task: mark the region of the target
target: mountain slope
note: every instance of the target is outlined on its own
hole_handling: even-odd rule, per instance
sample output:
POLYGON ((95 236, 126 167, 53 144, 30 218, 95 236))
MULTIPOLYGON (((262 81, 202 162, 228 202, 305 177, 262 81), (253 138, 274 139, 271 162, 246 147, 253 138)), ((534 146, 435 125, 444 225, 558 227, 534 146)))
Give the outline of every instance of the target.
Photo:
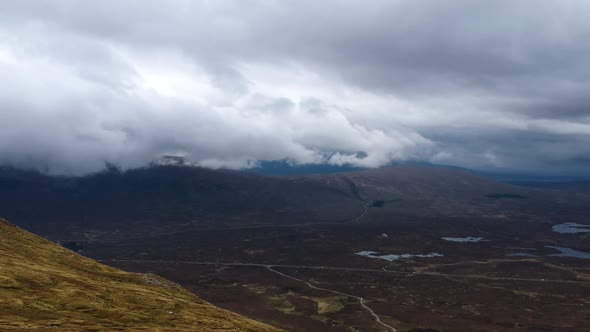
POLYGON ((25 231, 0 218, 0 330, 15 330, 44 329, 52 327, 68 330, 104 330, 194 331, 275 331, 279 330, 214 306, 202 300, 175 284, 154 275, 127 273, 86 258, 25 231))
POLYGON ((423 165, 401 165, 354 172, 307 176, 309 180, 318 182, 318 186, 328 186, 341 191, 350 190, 358 198, 378 208, 372 209, 366 221, 378 221, 391 222, 405 217, 410 218, 468 218, 487 216, 494 218, 534 219, 538 220, 554 218, 573 218, 582 214, 588 203, 590 198, 580 194, 521 187, 499 182, 485 178, 464 169, 453 167, 439 167, 423 165))
POLYGON ((359 208, 360 204, 347 190, 341 191, 309 181, 294 181, 284 178, 263 176, 235 171, 216 170, 194 167, 160 166, 128 170, 123 172, 109 171, 78 177, 59 177, 28 171, 0 168, 0 210, 5 218, 29 229, 40 224, 79 225, 130 224, 134 222, 199 223, 214 219, 237 219, 235 223, 269 220, 291 222, 311 216, 321 220, 342 220, 359 208), (322 202, 322 209, 316 209, 317 202, 322 202))
POLYGON ((399 197, 410 197, 424 199, 431 199, 443 197, 456 200, 463 199, 480 198, 487 193, 508 192, 526 194, 527 188, 521 188, 484 178, 464 169, 453 167, 440 167, 417 165, 400 165, 360 171, 334 174, 310 176, 318 181, 328 184, 337 185, 338 180, 342 180, 346 183, 341 183, 342 187, 354 185, 355 189, 359 195, 368 200, 375 200, 399 197))
MULTIPOLYGON (((590 196, 574 193, 557 193, 547 190, 519 187, 497 182, 458 168, 411 165, 402 165, 347 173, 278 177, 223 170, 214 170, 195 167, 161 166, 120 171, 114 170, 78 177, 61 177, 0 167, 0 209, 5 217, 19 225, 52 239, 78 240, 115 236, 122 238, 165 233, 197 228, 221 228, 260 225, 281 225, 315 223, 341 223, 353 220, 367 204, 375 204, 371 215, 381 214, 383 222, 392 222, 390 216, 413 218, 462 217, 496 216, 533 219, 576 216, 585 211, 590 196)), ((372 217, 364 221, 374 221, 372 217)))

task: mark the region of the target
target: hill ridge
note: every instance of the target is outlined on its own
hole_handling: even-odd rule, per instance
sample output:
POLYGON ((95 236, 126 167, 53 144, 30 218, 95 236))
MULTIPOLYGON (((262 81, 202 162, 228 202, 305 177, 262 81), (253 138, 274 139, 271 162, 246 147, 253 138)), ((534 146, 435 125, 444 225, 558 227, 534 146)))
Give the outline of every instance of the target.
POLYGON ((111 331, 116 330, 137 331, 141 330, 160 331, 276 331, 280 330, 214 306, 188 292, 179 285, 153 274, 128 273, 84 257, 24 230, 0 217, 0 313, 0 330, 34 330, 56 328, 66 330, 111 331))

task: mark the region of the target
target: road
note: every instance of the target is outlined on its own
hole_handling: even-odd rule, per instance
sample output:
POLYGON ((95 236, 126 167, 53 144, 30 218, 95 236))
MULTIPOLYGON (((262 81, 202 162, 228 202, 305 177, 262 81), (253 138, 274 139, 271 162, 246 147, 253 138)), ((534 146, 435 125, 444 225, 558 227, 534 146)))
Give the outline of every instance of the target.
POLYGON ((500 277, 477 275, 459 275, 420 271, 412 272, 391 270, 344 267, 322 266, 297 265, 275 264, 250 263, 228 262, 177 261, 163 260, 116 259, 102 260, 101 261, 142 263, 155 264, 183 264, 206 265, 236 267, 253 267, 264 268, 273 273, 281 276, 304 284, 313 289, 327 292, 356 299, 362 308, 370 314, 376 322, 391 332, 397 332, 396 328, 383 322, 380 316, 376 313, 365 303, 365 299, 355 295, 317 286, 308 281, 300 279, 279 271, 275 268, 294 269, 329 270, 336 271, 352 271, 376 273, 386 273, 398 275, 402 277, 409 278, 416 276, 421 276, 451 278, 463 278, 493 280, 504 281, 513 281, 543 283, 556 283, 577 284, 590 285, 590 281, 563 280, 555 279, 536 279, 530 278, 500 277))
POLYGON ((289 275, 285 274, 274 269, 270 266, 265 267, 270 271, 281 276, 306 284, 309 287, 313 289, 325 291, 336 294, 357 299, 362 307, 376 320, 376 322, 388 329, 392 332, 397 332, 397 329, 381 321, 380 317, 369 307, 364 303, 364 298, 349 294, 329 289, 315 286, 309 282, 305 281, 289 275))
POLYGON ((346 267, 318 266, 300 265, 272 264, 250 263, 228 262, 214 262, 192 261, 149 260, 129 259, 108 259, 104 260, 97 260, 101 262, 129 262, 142 263, 165 264, 183 264, 206 265, 222 266, 245 267, 257 267, 266 268, 271 267, 301 269, 324 270, 349 271, 384 273, 394 274, 406 277, 423 276, 450 278, 465 278, 504 281, 516 281, 531 282, 554 283, 579 284, 586 285, 590 285, 590 281, 569 280, 557 279, 525 278, 511 277, 501 277, 478 275, 447 274, 443 273, 420 271, 412 272, 396 270, 390 270, 346 267))
MULTIPOLYGON (((432 272, 420 271, 411 272, 394 270, 343 267, 298 265, 250 263, 226 262, 181 261, 149 260, 121 259, 111 259, 107 261, 118 262, 127 262, 161 264, 188 264, 239 267, 255 267, 264 268, 273 273, 278 275, 304 284, 313 289, 319 290, 356 299, 362 308, 369 313, 377 323, 391 332, 397 332, 396 328, 383 322, 380 316, 373 311, 365 302, 364 298, 330 289, 316 286, 309 282, 286 274, 275 269, 275 268, 343 271, 351 271, 377 273, 386 273, 398 275, 404 277, 422 276, 452 278, 462 278, 507 281, 554 283, 583 284, 587 286, 590 282, 571 280, 547 279, 522 278, 512 277, 501 277, 478 275, 461 275, 432 272)), ((366 203, 361 212, 357 217, 345 223, 356 223, 366 215, 372 203, 366 203)), ((249 228, 262 228, 267 226, 261 225, 249 228)), ((166 233, 171 234, 181 233, 184 231, 166 233)), ((281 227, 288 227, 296 225, 284 225, 281 227)), ((311 224, 298 224, 298 226, 309 225, 311 224)), ((235 229, 248 229, 244 227, 235 229)), ((202 229, 204 230, 211 231, 211 229, 202 229)))
MULTIPOLYGON (((99 262, 111 261, 112 262, 126 262, 149 263, 180 264, 214 265, 219 266, 238 266, 261 267, 265 268, 269 271, 283 277, 303 283, 313 289, 324 291, 356 299, 364 310, 366 310, 375 320, 379 324, 392 332, 397 332, 397 329, 383 322, 378 314, 375 313, 370 307, 366 305, 364 298, 350 294, 341 292, 334 290, 316 286, 307 281, 291 276, 273 269, 273 267, 294 268, 330 269, 335 270, 355 270, 370 271, 383 272, 383 270, 359 269, 354 269, 331 267, 315 266, 311 267, 309 266, 283 265, 273 265, 249 263, 226 263, 204 262, 169 261, 153 260, 142 260, 120 259, 111 259, 107 260, 99 260, 99 262)), ((402 273, 406 275, 408 273, 402 273)))

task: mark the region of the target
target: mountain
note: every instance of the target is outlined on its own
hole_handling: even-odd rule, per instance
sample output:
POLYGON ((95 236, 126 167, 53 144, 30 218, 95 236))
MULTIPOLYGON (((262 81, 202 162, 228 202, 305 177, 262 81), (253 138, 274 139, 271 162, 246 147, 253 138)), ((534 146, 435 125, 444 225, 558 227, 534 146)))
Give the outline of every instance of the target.
POLYGON ((262 223, 285 224, 308 222, 347 222, 369 201, 381 201, 413 215, 460 214, 475 207, 501 207, 517 209, 526 200, 527 206, 547 207, 547 200, 551 206, 560 202, 573 203, 563 195, 558 198, 534 188, 517 187, 487 179, 460 168, 413 165, 400 165, 360 171, 331 174, 285 176, 267 176, 236 171, 177 166, 155 166, 124 171, 112 169, 99 173, 78 177, 51 176, 37 172, 5 168, 0 170, 0 210, 6 218, 35 231, 37 226, 74 225, 80 226, 145 224, 149 223, 186 224, 215 227, 258 224, 262 223))
POLYGON ((564 193, 555 193, 542 190, 511 185, 482 177, 463 168, 422 165, 399 165, 368 170, 345 173, 306 176, 322 185, 337 188, 343 191, 347 188, 353 192, 356 197, 375 208, 369 219, 374 222, 393 222, 405 219, 412 220, 419 218, 478 218, 488 216, 499 216, 531 219, 541 215, 550 216, 559 211, 565 215, 569 211, 583 209, 589 198, 573 197, 564 193))
POLYGON ((152 274, 128 273, 96 262, 21 229, 0 218, 0 313, 0 330, 27 330, 57 328, 64 330, 89 330, 211 331, 280 331, 272 327, 216 307, 200 299, 174 283, 152 274))
POLYGON ((363 199, 374 200, 391 199, 395 198, 427 200, 443 198, 454 200, 474 199, 479 200, 485 195, 498 192, 525 193, 526 189, 520 188, 484 178, 463 168, 420 165, 400 165, 345 173, 310 176, 317 181, 329 184, 340 180, 346 182, 349 186, 353 185, 360 195, 364 196, 363 199))
POLYGON ((303 179, 292 180, 226 170, 216 170, 186 166, 154 166, 121 172, 115 169, 80 177, 63 177, 45 175, 38 172, 12 169, 0 169, 0 210, 6 218, 16 221, 20 225, 57 224, 72 224, 81 225, 145 223, 165 221, 169 223, 205 223, 209 220, 235 218, 237 223, 266 219, 273 222, 287 222, 311 216, 320 220, 341 220, 360 204, 348 190, 342 191, 303 179), (317 209, 317 203, 322 203, 322 209, 317 209))
POLYGON ((213 228, 261 225, 284 225, 318 223, 344 223, 352 221, 367 204, 380 209, 382 218, 372 218, 376 222, 391 222, 392 218, 469 217, 491 215, 511 215, 518 218, 535 218, 539 215, 564 217, 570 212, 578 216, 590 199, 585 195, 576 195, 515 186, 485 178, 460 168, 419 165, 401 165, 351 172, 328 174, 281 176, 271 176, 226 170, 214 170, 196 167, 175 165, 171 166, 155 166, 124 171, 109 169, 100 173, 77 177, 52 176, 35 172, 5 168, 0 170, 0 209, 5 217, 26 228, 53 239, 58 238, 50 232, 62 234, 67 227, 75 227, 81 232, 90 229, 102 228, 112 235, 115 230, 127 237, 149 232, 158 233, 196 227, 213 228))
POLYGON ((531 187, 556 190, 569 191, 586 192, 590 192, 590 180, 563 180, 561 181, 522 181, 514 182, 515 185, 526 187, 531 187))

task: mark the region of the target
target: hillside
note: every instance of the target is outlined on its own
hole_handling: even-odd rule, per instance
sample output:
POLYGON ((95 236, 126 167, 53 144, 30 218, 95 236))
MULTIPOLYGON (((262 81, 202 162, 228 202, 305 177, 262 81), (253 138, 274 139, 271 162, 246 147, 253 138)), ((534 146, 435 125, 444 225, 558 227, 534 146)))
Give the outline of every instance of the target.
POLYGON ((589 197, 572 193, 556 193, 550 190, 512 186, 481 177, 464 169, 413 165, 402 165, 345 173, 291 176, 266 176, 235 171, 209 169, 194 167, 162 166, 133 169, 125 171, 111 170, 79 177, 59 177, 28 171, 0 168, 0 209, 4 217, 25 228, 52 239, 73 239, 78 240, 103 236, 129 237, 199 228, 221 228, 260 225, 287 225, 311 223, 343 223, 353 220, 367 204, 376 204, 370 221, 392 222, 391 216, 412 220, 418 218, 500 216, 511 216, 515 218, 538 219, 538 215, 559 217, 568 214, 572 217, 580 214, 588 203, 589 197))
POLYGON ((375 207, 367 220, 389 222, 405 218, 411 221, 417 218, 469 218, 487 216, 504 218, 508 217, 534 219, 541 215, 547 216, 567 213, 576 215, 580 209, 584 209, 588 201, 587 197, 558 193, 540 189, 515 186, 488 179, 464 169, 453 167, 437 167, 422 165, 401 165, 390 167, 343 173, 306 176, 310 180, 324 186, 352 191, 357 198, 375 207))
POLYGON ((160 331, 279 331, 274 328, 211 305, 173 283, 154 275, 129 273, 98 263, 36 236, 0 219, 0 313, 0 330, 29 330, 55 327, 63 330, 88 331, 140 330, 160 331))
POLYGON ((342 220, 361 206, 348 189, 340 190, 311 181, 291 181, 285 178, 263 176, 235 171, 216 170, 194 167, 159 166, 134 169, 122 172, 109 171, 78 177, 62 177, 45 175, 37 172, 0 168, 0 209, 4 217, 20 225, 27 226, 52 223, 88 226, 104 224, 121 224, 159 222, 175 223, 186 222, 203 224, 206 220, 235 218, 234 224, 256 220, 292 222, 304 217, 311 217, 322 220, 342 220), (317 202, 322 202, 322 209, 317 209, 317 202))
POLYGON ((487 194, 500 192, 504 193, 525 194, 526 189, 505 184, 479 176, 467 170, 455 167, 441 167, 421 165, 400 165, 360 171, 324 175, 310 176, 318 181, 334 185, 341 181, 340 186, 353 186, 358 194, 363 198, 369 200, 375 200, 393 198, 404 198, 425 199, 444 198, 456 200, 467 199, 479 199, 487 194))
POLYGON ((575 192, 588 193, 590 192, 590 180, 567 180, 563 181, 516 181, 512 183, 515 185, 526 187, 540 188, 544 189, 559 190, 575 192))

